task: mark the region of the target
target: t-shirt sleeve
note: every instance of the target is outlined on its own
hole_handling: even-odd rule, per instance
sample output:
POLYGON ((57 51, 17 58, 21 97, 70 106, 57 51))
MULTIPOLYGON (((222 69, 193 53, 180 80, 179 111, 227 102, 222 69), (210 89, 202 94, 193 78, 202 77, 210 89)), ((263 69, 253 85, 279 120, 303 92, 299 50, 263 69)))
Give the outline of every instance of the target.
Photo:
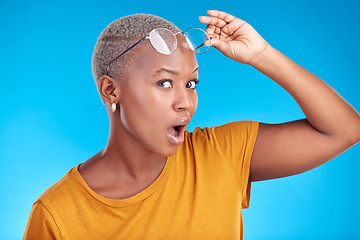
POLYGON ((53 239, 62 239, 61 233, 49 211, 46 208, 41 201, 37 200, 34 204, 32 208, 28 222, 24 233, 23 240, 53 239))
POLYGON ((249 181, 250 165, 252 154, 258 132, 259 122, 255 121, 238 121, 236 122, 232 122, 221 126, 209 128, 205 128, 204 132, 211 144, 224 159, 226 163, 228 163, 230 167, 234 172, 235 177, 242 195, 242 208, 249 208, 250 192, 251 184, 249 181))

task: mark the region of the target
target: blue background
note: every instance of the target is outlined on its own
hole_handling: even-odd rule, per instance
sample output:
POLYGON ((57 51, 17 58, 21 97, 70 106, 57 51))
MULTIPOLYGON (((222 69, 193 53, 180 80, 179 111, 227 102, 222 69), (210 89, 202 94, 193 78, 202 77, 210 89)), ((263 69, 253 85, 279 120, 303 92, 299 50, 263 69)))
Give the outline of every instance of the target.
MULTIPOLYGON (((100 33, 110 22, 124 15, 143 12, 161 16, 173 22, 183 30, 191 26, 206 27, 198 22, 198 15, 205 15, 208 8, 226 11, 249 22, 270 44, 301 65, 325 80, 359 111, 360 105, 359 57, 360 53, 359 37, 360 1, 232 1, 93 1, 0 1, 0 75, 1 81, 0 108, 0 159, 1 163, 0 186, 0 239, 20 239, 23 234, 32 204, 44 191, 58 180, 71 168, 101 150, 106 144, 108 133, 108 121, 106 112, 97 93, 91 72, 91 57, 96 40, 100 33)), ((253 183, 250 209, 244 210, 245 239, 360 239, 360 192, 359 187, 360 143, 352 148, 328 163, 306 173, 286 178, 253 183)), ((275 123, 304 118, 303 114, 293 99, 275 83, 251 67, 237 63, 223 56, 212 48, 209 53, 198 57, 200 66, 199 107, 188 130, 198 126, 214 126, 237 120, 257 120, 269 123, 275 123)))

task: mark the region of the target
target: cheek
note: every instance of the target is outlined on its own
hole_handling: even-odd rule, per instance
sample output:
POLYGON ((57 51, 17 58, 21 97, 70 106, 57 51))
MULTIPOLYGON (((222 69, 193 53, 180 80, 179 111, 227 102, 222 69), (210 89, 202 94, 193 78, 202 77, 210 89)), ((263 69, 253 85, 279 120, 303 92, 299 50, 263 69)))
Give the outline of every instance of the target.
POLYGON ((153 96, 152 95, 148 85, 147 84, 143 79, 145 78, 143 77, 139 77, 137 78, 135 77, 131 79, 127 79, 128 81, 123 84, 121 93, 122 101, 127 108, 134 108, 138 109, 145 108, 146 105, 151 104, 153 96))
POLYGON ((125 97, 124 95, 124 111, 127 116, 125 117, 130 118, 135 121, 143 121, 144 119, 150 121, 156 121, 158 117, 163 115, 165 111, 170 107, 166 105, 171 101, 166 101, 166 95, 159 93, 151 86, 143 86, 145 87, 134 89, 129 89, 125 97))
POLYGON ((190 112, 191 116, 192 117, 195 113, 197 108, 198 102, 198 96, 196 91, 192 97, 192 100, 193 106, 190 112))
POLYGON ((120 114, 121 120, 124 125, 128 127, 134 125, 140 120, 147 117, 147 106, 150 104, 149 97, 144 90, 145 89, 139 88, 136 89, 128 87, 129 88, 123 88, 124 90, 122 93, 120 103, 120 109, 121 113, 120 114))

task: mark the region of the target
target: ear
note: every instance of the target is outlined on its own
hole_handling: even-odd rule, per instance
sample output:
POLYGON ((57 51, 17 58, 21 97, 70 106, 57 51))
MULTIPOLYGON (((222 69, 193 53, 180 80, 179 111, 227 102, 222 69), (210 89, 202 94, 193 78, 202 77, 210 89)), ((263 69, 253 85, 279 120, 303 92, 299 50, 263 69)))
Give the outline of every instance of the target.
POLYGON ((120 102, 119 101, 118 99, 120 95, 120 89, 116 80, 107 75, 102 75, 99 79, 98 86, 98 90, 100 95, 103 100, 111 104, 115 102, 116 104, 120 102))

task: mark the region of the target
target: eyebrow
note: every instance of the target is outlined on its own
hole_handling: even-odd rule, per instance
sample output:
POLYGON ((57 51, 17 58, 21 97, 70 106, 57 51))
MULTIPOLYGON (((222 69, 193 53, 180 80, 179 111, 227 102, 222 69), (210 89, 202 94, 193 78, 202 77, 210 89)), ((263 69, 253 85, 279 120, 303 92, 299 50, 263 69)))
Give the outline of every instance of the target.
MULTIPOLYGON (((162 68, 158 70, 152 75, 154 76, 163 72, 169 73, 173 75, 178 75, 180 74, 176 71, 165 68, 162 68)), ((196 67, 192 73, 193 74, 200 69, 198 68, 200 67, 196 67)))

